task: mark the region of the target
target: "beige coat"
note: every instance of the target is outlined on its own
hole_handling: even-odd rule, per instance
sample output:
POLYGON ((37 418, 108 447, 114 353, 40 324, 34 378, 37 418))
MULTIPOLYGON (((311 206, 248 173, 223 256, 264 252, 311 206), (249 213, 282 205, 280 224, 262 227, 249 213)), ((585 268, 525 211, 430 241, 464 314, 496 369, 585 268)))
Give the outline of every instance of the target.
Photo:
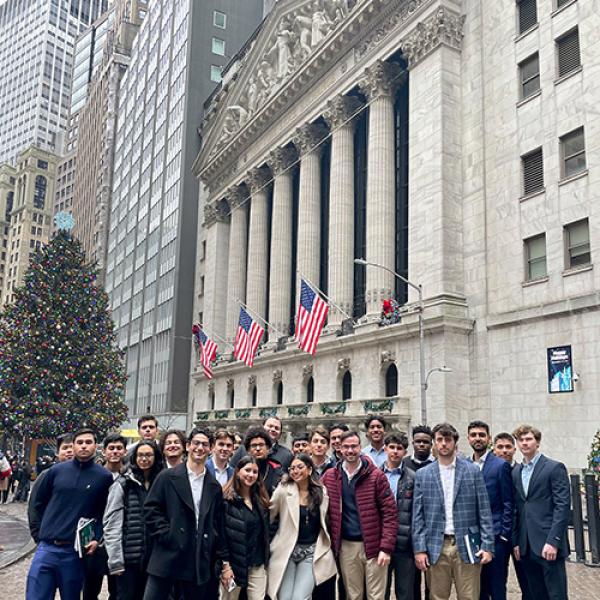
MULTIPOLYGON (((294 482, 286 485, 280 484, 275 490, 271 499, 270 510, 271 522, 279 515, 279 528, 270 545, 271 554, 268 569, 268 595, 275 600, 291 555, 297 541, 299 530, 299 517, 300 505, 298 489, 294 482)), ((324 490, 324 497, 320 509, 321 530, 316 545, 313 561, 313 571, 317 586, 337 574, 337 570, 333 553, 331 547, 331 541, 325 520, 327 513, 329 501, 326 490, 324 490)))

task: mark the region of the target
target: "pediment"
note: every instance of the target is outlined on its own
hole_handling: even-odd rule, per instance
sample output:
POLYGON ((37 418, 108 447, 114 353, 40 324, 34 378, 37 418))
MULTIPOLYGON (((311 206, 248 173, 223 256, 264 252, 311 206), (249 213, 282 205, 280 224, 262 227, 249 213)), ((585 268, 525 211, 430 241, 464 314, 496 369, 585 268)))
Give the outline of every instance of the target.
POLYGON ((261 29, 238 62, 230 67, 233 72, 228 82, 226 76, 220 91, 216 94, 208 108, 201 129, 204 140, 198 162, 204 163, 214 157, 260 114, 268 108, 269 103, 294 75, 326 42, 364 0, 279 0, 263 24, 261 29))

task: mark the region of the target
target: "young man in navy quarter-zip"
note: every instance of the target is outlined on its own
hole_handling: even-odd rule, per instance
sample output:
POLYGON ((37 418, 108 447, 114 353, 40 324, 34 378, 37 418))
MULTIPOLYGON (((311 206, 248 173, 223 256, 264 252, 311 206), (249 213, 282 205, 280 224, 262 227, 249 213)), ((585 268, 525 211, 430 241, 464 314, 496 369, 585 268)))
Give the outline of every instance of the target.
POLYGON ((26 600, 54 600, 56 589, 60 591, 61 600, 79 600, 84 578, 83 564, 74 548, 77 524, 80 518, 96 518, 96 538, 87 545, 84 551, 88 554, 95 552, 102 534, 101 525, 109 488, 113 481, 111 474, 105 469, 94 462, 96 451, 96 435, 91 429, 83 429, 74 434, 74 459, 53 466, 36 487, 35 509, 42 518, 38 537, 35 541, 39 543, 28 574, 26 600))

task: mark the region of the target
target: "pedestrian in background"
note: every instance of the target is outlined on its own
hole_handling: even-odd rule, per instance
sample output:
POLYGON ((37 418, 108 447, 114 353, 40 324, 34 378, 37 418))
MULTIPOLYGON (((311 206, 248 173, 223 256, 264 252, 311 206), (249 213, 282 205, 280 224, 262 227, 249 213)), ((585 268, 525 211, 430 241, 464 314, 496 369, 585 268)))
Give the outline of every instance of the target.
POLYGON ((314 587, 334 577, 337 572, 326 521, 329 502, 327 494, 319 479, 311 459, 306 453, 299 453, 292 461, 289 471, 275 491, 271 500, 271 520, 278 523, 278 528, 271 544, 271 560, 268 571, 268 594, 272 599, 283 600, 305 600, 311 597, 314 587))
POLYGON ((252 456, 248 455, 241 458, 236 467, 233 476, 223 489, 223 524, 222 535, 219 541, 218 554, 222 564, 220 597, 224 600, 236 600, 244 589, 248 600, 264 600, 267 583, 266 569, 269 563, 269 498, 260 477, 257 460, 252 456))
POLYGON ((158 474, 163 469, 163 460, 159 449, 154 441, 141 441, 134 448, 130 458, 130 463, 123 474, 119 476, 110 489, 103 520, 105 545, 108 558, 108 572, 116 580, 117 596, 118 600, 143 600, 147 576, 146 569, 150 551, 150 539, 146 529, 143 508, 148 493, 158 474))

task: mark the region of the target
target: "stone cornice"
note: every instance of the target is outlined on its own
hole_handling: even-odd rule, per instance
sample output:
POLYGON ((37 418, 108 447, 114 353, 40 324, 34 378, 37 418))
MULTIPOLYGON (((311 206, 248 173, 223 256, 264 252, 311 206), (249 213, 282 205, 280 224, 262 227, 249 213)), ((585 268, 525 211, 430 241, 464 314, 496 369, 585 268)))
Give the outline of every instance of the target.
POLYGON ((227 211, 221 206, 214 203, 207 203, 204 207, 204 227, 209 228, 218 222, 227 222, 229 217, 227 211))

